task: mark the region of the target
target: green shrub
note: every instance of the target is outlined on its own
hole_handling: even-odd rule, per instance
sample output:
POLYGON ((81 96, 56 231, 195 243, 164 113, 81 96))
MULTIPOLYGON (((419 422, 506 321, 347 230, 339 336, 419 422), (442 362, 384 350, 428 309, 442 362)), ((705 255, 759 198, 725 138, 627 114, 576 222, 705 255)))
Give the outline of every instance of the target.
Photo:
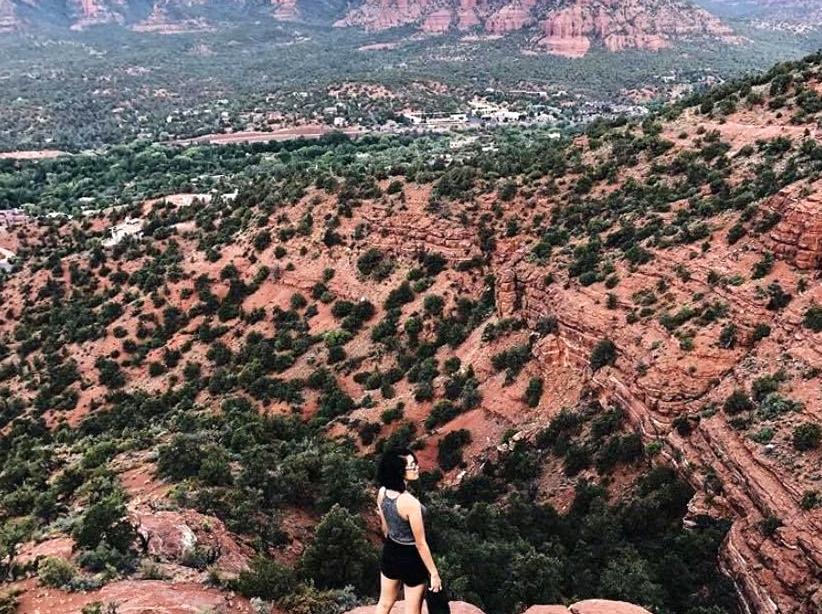
POLYGON ((55 588, 68 587, 77 576, 78 572, 71 562, 59 557, 50 556, 40 560, 37 570, 38 579, 42 585, 55 588))
POLYGON ((590 368, 595 372, 608 365, 613 365, 617 358, 617 348, 613 341, 609 339, 603 339, 598 342, 592 351, 590 358, 590 368))
POLYGON ((441 400, 435 404, 425 421, 425 425, 426 429, 431 430, 441 425, 445 424, 457 416, 461 411, 460 407, 447 400, 441 400))
POLYGON ((735 415, 744 411, 747 411, 753 408, 753 404, 745 391, 740 389, 736 389, 727 397, 723 405, 723 411, 729 415, 735 415))
POLYGON ((366 531, 359 516, 355 516, 342 506, 335 504, 322 518, 316 528, 313 541, 304 551, 299 566, 302 575, 321 589, 341 589, 351 585, 360 593, 369 593, 376 588, 377 570, 377 557, 376 552, 366 535, 366 531))
POLYGON ((539 404, 543 391, 543 382, 541 378, 536 377, 529 379, 529 383, 525 393, 527 403, 529 407, 535 407, 539 404))
POLYGON ((257 556, 250 562, 248 570, 241 571, 234 585, 234 590, 247 597, 258 597, 266 601, 274 602, 294 592, 296 585, 296 581, 293 571, 271 559, 261 556, 257 556))
POLYGON ((732 349, 736 346, 737 327, 733 323, 729 323, 721 330, 719 338, 719 346, 725 349, 732 349))
POLYGON ((808 511, 822 506, 822 495, 819 491, 813 490, 806 490, 803 494, 800 505, 804 510, 808 511))
POLYGON ((446 472, 462 464, 463 460, 462 455, 462 448, 472 441, 470 431, 463 429, 450 432, 438 442, 438 453, 437 457, 439 466, 446 472))
POLYGON ((528 361, 532 358, 530 345, 524 344, 500 352, 494 355, 491 360, 493 368, 497 371, 506 370, 508 379, 513 379, 522 369, 528 361))
POLYGON ((384 309, 389 310, 400 307, 404 304, 408 303, 414 300, 414 293, 408 281, 403 281, 400 286, 390 291, 390 292, 384 303, 384 309))
POLYGON ((761 340, 769 336, 771 332, 770 326, 766 324, 761 323, 757 324, 751 336, 751 344, 753 345, 757 343, 761 340))
POLYGON ((808 451, 818 448, 822 439, 822 428, 819 424, 806 422, 794 428, 793 435, 793 444, 796 450, 801 451, 808 451))
POLYGON ((803 324, 805 327, 811 329, 814 333, 822 332, 822 306, 814 304, 806 310, 804 315, 803 324))

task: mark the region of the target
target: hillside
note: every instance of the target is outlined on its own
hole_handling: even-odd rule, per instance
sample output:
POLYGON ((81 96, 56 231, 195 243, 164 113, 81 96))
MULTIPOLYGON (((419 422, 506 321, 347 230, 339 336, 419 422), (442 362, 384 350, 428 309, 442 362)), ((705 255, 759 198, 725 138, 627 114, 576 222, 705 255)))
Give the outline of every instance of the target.
POLYGON ((490 139, 459 144, 447 138, 373 137, 220 148, 119 147, 106 154, 35 162, 1 161, 0 200, 78 211, 78 199, 98 194, 179 193, 71 218, 6 214, 0 245, 17 256, 3 280, 0 511, 4 569, 24 613, 131 599, 170 608, 181 599, 205 608, 251 611, 250 597, 289 612, 345 611, 373 592, 374 519, 369 502, 373 454, 396 442, 414 445, 424 468, 435 552, 447 553, 442 574, 458 596, 496 614, 520 612, 530 605, 603 597, 674 612, 735 612, 735 594, 752 612, 809 614, 822 606, 819 583, 822 513, 820 478, 822 335, 820 149, 815 137, 822 104, 819 56, 723 87, 641 123, 598 123, 570 141, 536 129, 500 131, 490 139))

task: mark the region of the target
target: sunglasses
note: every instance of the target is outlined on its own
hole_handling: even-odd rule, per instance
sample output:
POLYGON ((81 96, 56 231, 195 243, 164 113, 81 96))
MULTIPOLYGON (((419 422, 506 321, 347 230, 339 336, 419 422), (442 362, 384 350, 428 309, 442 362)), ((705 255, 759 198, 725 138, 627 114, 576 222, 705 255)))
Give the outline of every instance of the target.
POLYGON ((406 465, 406 471, 411 471, 419 468, 419 466, 417 462, 411 462, 406 465))

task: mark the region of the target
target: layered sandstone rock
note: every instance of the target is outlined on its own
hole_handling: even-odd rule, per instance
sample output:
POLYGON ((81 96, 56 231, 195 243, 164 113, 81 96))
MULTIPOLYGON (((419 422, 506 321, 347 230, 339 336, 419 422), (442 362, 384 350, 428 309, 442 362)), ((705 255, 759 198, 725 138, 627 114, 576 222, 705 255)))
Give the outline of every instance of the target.
POLYGON ((542 34, 537 43, 555 54, 577 57, 585 53, 593 41, 600 43, 610 51, 616 52, 631 48, 657 50, 669 46, 672 40, 700 36, 709 36, 727 40, 731 39, 732 31, 709 13, 686 2, 634 0, 623 1, 609 0, 579 0, 570 6, 550 13, 541 24, 542 34))
MULTIPOLYGON (((710 505, 695 501, 697 514, 736 519, 721 553, 722 566, 735 583, 750 611, 764 614, 809 613, 822 606, 818 580, 822 560, 822 515, 803 512, 798 503, 811 484, 797 475, 788 475, 784 468, 732 428, 721 414, 702 419, 690 437, 680 437, 672 427, 674 417, 697 413, 711 402, 720 405, 731 391, 750 378, 749 362, 743 361, 743 351, 720 350, 712 340, 697 337, 696 350, 686 355, 664 345, 670 337, 653 319, 634 327, 614 322, 611 315, 598 304, 598 292, 582 288, 570 290, 559 282, 546 287, 542 281, 545 272, 527 259, 514 257, 499 263, 498 284, 498 308, 502 316, 524 316, 532 326, 549 315, 557 319, 557 332, 538 345, 535 351, 548 380, 569 368, 585 372, 591 351, 598 340, 608 337, 615 341, 619 354, 614 366, 592 374, 590 380, 606 402, 619 402, 637 430, 649 440, 665 437, 669 457, 700 493, 708 492, 705 467, 710 467, 711 479, 722 485, 722 494, 712 495, 710 505), (779 529, 773 538, 765 538, 760 529, 761 520, 774 516, 790 520, 790 528, 779 529)), ((777 318, 745 291, 731 287, 713 289, 728 307, 732 320, 742 330, 750 331, 756 323, 769 322, 773 346, 763 348, 760 360, 771 365, 786 347, 794 347, 811 366, 822 366, 822 356, 804 336, 798 316, 788 312, 777 318)), ((729 271, 750 269, 727 255, 689 263, 693 276, 686 282, 676 279, 668 291, 682 299, 709 290, 704 281, 709 270, 729 271)), ((621 296, 652 285, 661 271, 672 270, 679 255, 659 252, 654 264, 621 281, 621 296)), ((805 204, 800 222, 774 233, 781 237, 808 237, 808 233, 788 229, 806 227, 813 218, 805 204)), ((805 199, 786 199, 785 209, 795 211, 805 199)))
POLYGON ((614 52, 632 48, 657 50, 670 45, 673 40, 705 36, 733 41, 731 30, 708 12, 682 0, 631 0, 624 2, 613 0, 577 0, 569 5, 557 8, 556 3, 546 0, 489 1, 477 3, 473 0, 366 0, 334 25, 341 27, 360 27, 370 31, 382 30, 405 25, 416 25, 426 33, 440 34, 454 27, 463 30, 479 26, 489 34, 502 35, 538 25, 538 32, 534 38, 535 45, 552 53, 572 57, 581 57, 595 42, 614 52))
POLYGON ((524 0, 521 2, 513 2, 504 6, 493 14, 489 16, 485 23, 485 28, 489 33, 496 34, 504 34, 510 32, 519 30, 533 23, 534 19, 531 11, 536 3, 534 0, 524 0))
POLYGON ((123 23, 124 19, 123 13, 127 7, 127 0, 68 0, 67 7, 72 20, 71 29, 80 30, 92 26, 113 23, 123 23))
POLYGON ((132 30, 140 32, 149 32, 161 34, 175 34, 189 32, 206 31, 210 29, 207 23, 201 19, 187 19, 178 15, 173 12, 173 7, 169 6, 169 0, 159 0, 153 7, 149 16, 144 20, 132 26, 132 30))
POLYGON ((368 31, 378 31, 415 23, 420 23, 427 15, 440 9, 440 5, 434 0, 369 0, 358 7, 351 10, 345 17, 333 24, 337 27, 348 27, 353 26, 360 27, 368 31))
POLYGON ((453 15, 451 10, 447 8, 441 8, 428 15, 422 26, 422 30, 428 33, 438 34, 443 33, 449 30, 451 26, 453 18, 453 15))
POLYGON ((819 270, 822 266, 822 182, 818 182, 807 192, 787 189, 774 196, 768 203, 771 208, 781 216, 781 220, 769 235, 769 243, 775 255, 790 262, 800 270, 819 270))
POLYGON ((271 0, 273 11, 272 13, 275 18, 282 21, 294 21, 300 19, 300 12, 296 0, 271 0))

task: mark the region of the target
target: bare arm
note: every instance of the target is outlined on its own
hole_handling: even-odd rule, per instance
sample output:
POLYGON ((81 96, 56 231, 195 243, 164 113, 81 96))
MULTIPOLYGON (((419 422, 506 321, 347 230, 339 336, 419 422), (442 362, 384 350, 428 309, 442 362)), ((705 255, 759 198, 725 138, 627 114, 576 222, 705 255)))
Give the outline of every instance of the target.
POLYGON ((381 523, 382 532, 384 537, 387 538, 388 536, 388 527, 383 513, 381 504, 384 496, 385 491, 384 488, 380 488, 377 498, 377 511, 379 515, 381 523))
POLYGON ((441 586, 441 580, 426 539, 421 506, 419 502, 415 499, 411 498, 406 501, 409 522, 414 536, 416 546, 420 554, 422 560, 428 570, 431 577, 431 586, 433 591, 438 591, 441 586))

